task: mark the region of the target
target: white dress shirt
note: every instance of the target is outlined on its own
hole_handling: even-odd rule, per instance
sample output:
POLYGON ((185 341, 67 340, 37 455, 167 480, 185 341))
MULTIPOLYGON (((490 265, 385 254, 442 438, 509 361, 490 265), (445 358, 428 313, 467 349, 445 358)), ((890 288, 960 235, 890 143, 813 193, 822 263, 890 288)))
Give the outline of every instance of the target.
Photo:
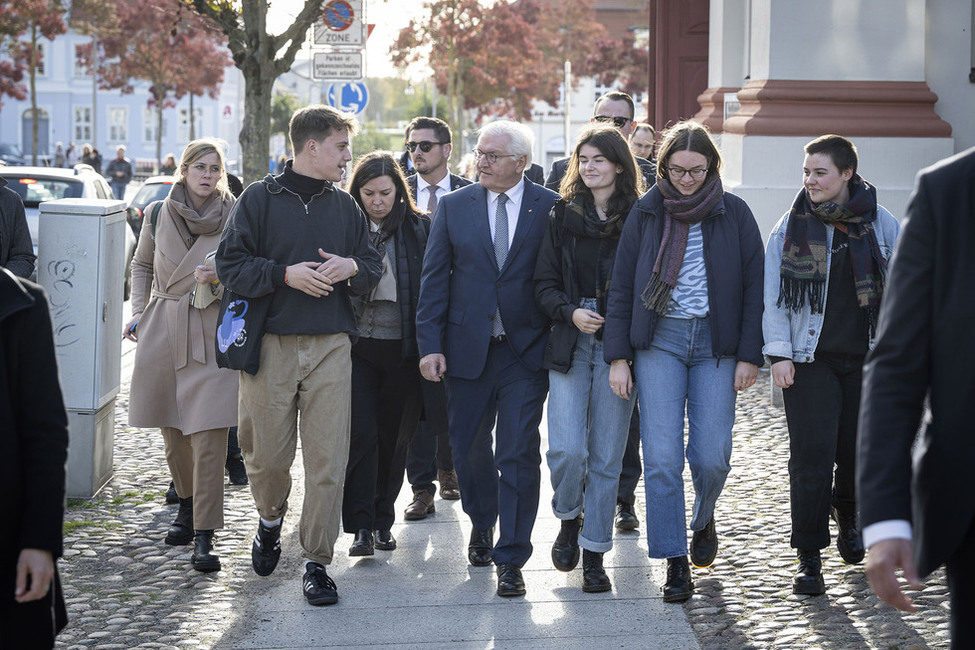
MULTIPOLYGON (((508 242, 509 250, 514 237, 518 221, 524 190, 524 180, 520 179, 518 183, 504 192, 507 197, 507 201, 505 206, 508 217, 508 242)), ((491 235, 491 239, 493 242, 496 228, 495 218, 499 194, 488 189, 487 194, 489 224, 491 235)))
POLYGON ((417 189, 416 204, 424 211, 429 204, 430 192, 436 192, 438 201, 446 193, 451 191, 449 171, 438 183, 434 184, 429 183, 417 173, 417 189))

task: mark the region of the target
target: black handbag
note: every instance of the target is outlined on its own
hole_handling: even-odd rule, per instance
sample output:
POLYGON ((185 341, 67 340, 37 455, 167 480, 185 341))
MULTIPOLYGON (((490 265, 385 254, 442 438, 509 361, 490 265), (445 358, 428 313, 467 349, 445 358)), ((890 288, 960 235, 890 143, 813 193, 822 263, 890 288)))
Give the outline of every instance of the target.
MULTIPOLYGON (((264 331, 264 324, 274 293, 255 298, 250 298, 230 289, 225 286, 219 309, 219 318, 215 335, 216 353, 216 360, 218 367, 244 371, 255 376, 260 366, 261 341, 264 331)), ((259 245, 263 244, 269 200, 269 195, 266 201, 259 245)))
POLYGON ((260 365, 260 353, 265 319, 270 306, 272 294, 256 298, 249 298, 225 287, 220 306, 220 314, 216 334, 216 360, 218 367, 244 371, 254 376, 258 372, 260 365))

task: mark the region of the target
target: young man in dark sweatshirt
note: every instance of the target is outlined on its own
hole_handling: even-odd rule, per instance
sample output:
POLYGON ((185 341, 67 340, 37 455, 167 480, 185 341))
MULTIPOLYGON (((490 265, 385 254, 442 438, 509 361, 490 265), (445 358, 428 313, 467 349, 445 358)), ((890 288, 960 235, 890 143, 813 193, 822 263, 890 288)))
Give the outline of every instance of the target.
POLYGON ((298 109, 291 118, 290 135, 295 154, 280 176, 269 176, 245 189, 231 215, 215 258, 218 275, 224 286, 252 299, 272 295, 263 327, 260 368, 255 375, 240 373, 239 439, 260 521, 251 552, 254 571, 263 577, 274 571, 280 556, 280 535, 291 486, 290 470, 300 432, 305 476, 304 498, 298 531, 305 559, 303 592, 310 605, 337 603, 336 585, 326 572, 337 539, 350 434, 351 343, 357 332, 351 297, 369 292, 379 281, 382 260, 370 241, 365 218, 352 197, 337 186, 351 157, 351 140, 357 129, 356 119, 321 104, 298 109))

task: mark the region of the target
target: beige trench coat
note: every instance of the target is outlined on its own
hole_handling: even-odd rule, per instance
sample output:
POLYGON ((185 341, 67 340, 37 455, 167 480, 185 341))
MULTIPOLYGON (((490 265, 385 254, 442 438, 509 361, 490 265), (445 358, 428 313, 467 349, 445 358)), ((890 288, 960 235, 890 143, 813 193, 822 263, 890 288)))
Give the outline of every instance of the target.
MULTIPOLYGON (((199 236, 188 250, 170 215, 171 198, 167 198, 159 211, 154 242, 148 216, 144 220, 137 249, 132 264, 132 316, 141 314, 136 331, 138 341, 130 391, 129 425, 139 427, 169 427, 179 429, 185 434, 237 425, 238 371, 218 368, 215 359, 215 337, 219 307, 219 300, 201 310, 191 307, 191 293, 197 285, 192 272, 219 245, 220 233, 199 236)), ((223 227, 234 199, 230 197, 224 209, 223 227)))

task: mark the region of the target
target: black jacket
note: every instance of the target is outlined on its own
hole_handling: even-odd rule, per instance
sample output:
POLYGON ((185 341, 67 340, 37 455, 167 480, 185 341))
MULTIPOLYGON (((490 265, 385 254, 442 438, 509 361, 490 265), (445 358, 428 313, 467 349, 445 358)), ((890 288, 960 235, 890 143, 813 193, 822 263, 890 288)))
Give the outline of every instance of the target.
POLYGON ((861 523, 865 526, 887 520, 908 520, 913 525, 915 562, 922 578, 945 562, 959 546, 975 516, 975 482, 970 478, 975 461, 975 429, 971 414, 975 383, 972 372, 975 344, 971 329, 975 314, 972 289, 975 283, 975 148, 921 171, 906 211, 906 220, 893 255, 880 313, 876 344, 865 363, 858 438, 857 492, 861 523))
POLYGON ((25 209, 19 194, 7 187, 7 180, 0 177, 0 266, 5 267, 17 276, 24 278, 30 278, 34 273, 36 257, 33 251, 33 246, 25 214, 25 209))
MULTIPOLYGON (((62 628, 65 622, 64 606, 59 587, 53 584, 48 597, 25 605, 17 605, 13 599, 17 558, 23 548, 48 550, 55 559, 62 555, 62 533, 65 499, 65 467, 68 441, 67 418, 59 382, 53 332, 46 293, 38 285, 17 278, 7 270, 0 269, 0 451, 0 490, 6 501, 7 534, 0 537, 0 607, 6 612, 15 612, 21 623, 19 630, 0 630, 0 647, 27 647, 27 639, 16 634, 38 634, 62 628)), ((30 638, 36 644, 40 636, 30 638)))
MULTIPOLYGON (((713 354, 717 357, 727 356, 759 366, 764 364, 762 324, 764 305, 764 248, 756 221, 746 203, 735 195, 725 192, 722 199, 702 223, 702 230, 707 280, 713 354)), ((658 317, 657 313, 644 308, 640 295, 649 282, 660 245, 664 226, 663 195, 656 186, 637 201, 627 219, 619 244, 610 288, 604 335, 604 359, 608 362, 618 359, 633 359, 633 349, 650 349, 658 317)))
MULTIPOLYGON (((576 245, 581 229, 581 217, 578 224, 567 224, 567 219, 576 216, 566 210, 566 203, 559 198, 553 207, 539 253, 534 277, 535 299, 539 308, 552 322, 543 364, 544 368, 565 373, 570 369, 579 331, 572 320, 572 314, 579 306, 581 298, 576 277, 576 245)), ((615 248, 619 237, 608 238, 615 248)))
MULTIPOLYGON (((418 349, 416 339, 416 308, 419 295, 423 256, 429 234, 430 220, 426 215, 411 215, 404 217, 393 240, 395 242, 397 294, 397 302, 401 311, 402 355, 404 359, 418 357, 418 349)), ((353 300, 355 306, 365 299, 362 295, 353 300)))

